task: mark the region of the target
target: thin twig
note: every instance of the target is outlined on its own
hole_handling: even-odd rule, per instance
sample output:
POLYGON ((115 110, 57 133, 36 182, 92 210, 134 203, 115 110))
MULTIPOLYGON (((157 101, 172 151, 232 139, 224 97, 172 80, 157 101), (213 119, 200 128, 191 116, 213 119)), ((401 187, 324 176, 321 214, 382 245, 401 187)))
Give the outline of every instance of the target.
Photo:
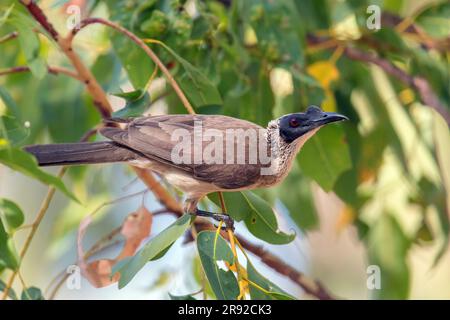
MULTIPOLYGON (((63 67, 52 66, 48 66, 47 68, 49 73, 54 75, 63 74, 75 79, 79 81, 83 81, 82 80, 78 75, 78 74, 71 70, 63 67)), ((17 67, 13 67, 5 69, 1 69, 0 72, 0 76, 19 73, 28 72, 30 72, 30 68, 27 66, 15 66, 17 67)))
POLYGON ((0 44, 16 38, 18 37, 18 33, 19 32, 16 31, 12 32, 0 38, 0 44))
MULTIPOLYGON (((28 250, 32 240, 40 224, 46 213, 50 203, 55 193, 56 189, 53 185, 48 190, 47 194, 42 203, 39 211, 35 220, 32 225, 31 230, 26 239, 22 249, 19 256, 21 261, 22 261, 24 257, 28 250)), ((18 270, 17 268, 11 275, 4 290, 2 298, 4 301, 7 297, 9 291, 12 286, 16 276, 17 276, 18 270)), ((67 169, 68 168, 64 167, 60 169, 58 175, 58 179, 62 177, 67 169)))
POLYGON ((153 61, 157 66, 164 74, 183 104, 185 106, 189 113, 193 114, 195 113, 193 108, 189 101, 175 80, 170 72, 165 65, 153 51, 146 43, 130 31, 115 23, 101 18, 88 18, 81 21, 80 26, 72 30, 72 31, 67 38, 67 42, 71 43, 76 34, 82 29, 87 26, 93 24, 102 24, 112 28, 126 36, 138 45, 153 61))

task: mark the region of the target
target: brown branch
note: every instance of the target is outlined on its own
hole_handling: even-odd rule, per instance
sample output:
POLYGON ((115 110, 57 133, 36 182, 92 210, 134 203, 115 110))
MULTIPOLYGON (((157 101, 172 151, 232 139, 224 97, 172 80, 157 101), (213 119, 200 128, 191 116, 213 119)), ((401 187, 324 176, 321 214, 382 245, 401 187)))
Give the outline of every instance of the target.
POLYGON ((94 104, 104 118, 108 117, 112 111, 112 108, 107 98, 106 94, 91 72, 84 64, 78 55, 73 50, 70 40, 62 38, 49 21, 41 9, 32 0, 20 0, 20 1, 34 18, 51 36, 57 43, 60 48, 70 61, 80 77, 85 84, 88 91, 94 99, 94 104))
POLYGON ((57 41, 59 37, 59 35, 55 28, 54 28, 38 5, 32 0, 20 0, 20 1, 27 9, 30 13, 35 19, 49 34, 55 41, 57 41))
MULTIPOLYGON (((52 66, 48 66, 47 68, 49 73, 54 75, 63 74, 75 79, 79 81, 82 81, 82 79, 78 74, 71 70, 67 69, 63 67, 52 66)), ((27 66, 17 66, 12 68, 4 69, 0 70, 0 76, 18 73, 29 72, 30 68, 27 66)))

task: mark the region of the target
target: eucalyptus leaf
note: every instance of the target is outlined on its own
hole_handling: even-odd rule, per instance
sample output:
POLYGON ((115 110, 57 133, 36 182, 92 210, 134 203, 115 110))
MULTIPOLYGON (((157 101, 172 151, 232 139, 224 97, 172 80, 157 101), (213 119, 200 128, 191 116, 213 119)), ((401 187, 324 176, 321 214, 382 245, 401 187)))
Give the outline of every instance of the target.
POLYGON ((22 292, 21 296, 21 300, 45 300, 45 299, 40 289, 36 287, 29 287, 22 292))
POLYGON ((250 295, 252 300, 294 300, 296 299, 285 292, 280 288, 269 280, 261 275, 254 267, 250 261, 247 261, 247 270, 248 280, 252 282, 249 285, 250 295))
MULTIPOLYGON (((17 300, 17 296, 13 288, 9 288, 8 292, 8 296, 13 300, 17 300)), ((6 284, 0 279, 0 292, 4 292, 5 288, 6 288, 6 284)))
POLYGON ((32 178, 40 181, 45 184, 54 186, 57 189, 73 200, 78 201, 74 194, 69 191, 61 179, 52 175, 47 173, 39 168, 35 159, 35 158, 28 153, 19 149, 11 147, 13 148, 0 149, 0 163, 1 163, 9 167, 13 170, 20 172, 32 178))
POLYGON ((206 275, 212 289, 219 300, 235 300, 239 294, 239 288, 237 280, 232 271, 223 269, 226 261, 230 265, 234 264, 233 254, 229 246, 219 233, 212 231, 201 231, 197 237, 197 246, 201 262, 206 275))
POLYGON ((132 257, 126 258, 114 266, 111 275, 118 273, 120 273, 120 277, 118 285, 120 289, 126 286, 145 265, 148 262, 155 259, 168 248, 182 235, 183 235, 190 225, 192 220, 192 216, 185 214, 149 241, 132 257))
POLYGON ((302 172, 314 180, 326 191, 330 191, 333 187, 340 175, 347 170, 351 168, 351 161, 348 148, 342 128, 336 125, 330 125, 319 130, 319 132, 308 141, 305 144, 298 159, 302 172))
POLYGON ((22 211, 18 205, 14 202, 8 199, 0 198, 0 219, 5 227, 5 228, 8 233, 12 233, 16 229, 22 225, 24 221, 24 215, 22 211))

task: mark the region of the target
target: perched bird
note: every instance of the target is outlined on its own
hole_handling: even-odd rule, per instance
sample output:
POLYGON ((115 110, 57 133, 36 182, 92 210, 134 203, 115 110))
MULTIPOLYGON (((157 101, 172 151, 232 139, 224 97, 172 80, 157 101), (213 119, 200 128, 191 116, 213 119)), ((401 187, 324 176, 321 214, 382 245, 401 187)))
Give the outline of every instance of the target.
POLYGON ((186 213, 211 217, 217 220, 222 220, 232 227, 232 221, 228 215, 203 211, 197 208, 198 201, 209 193, 220 191, 234 191, 270 187, 280 183, 287 175, 292 165, 293 160, 305 142, 323 126, 336 121, 349 120, 344 116, 336 113, 326 112, 315 106, 310 106, 306 112, 289 114, 269 122, 267 129, 250 122, 222 115, 168 115, 141 117, 129 119, 108 119, 107 123, 113 123, 115 127, 105 127, 99 130, 100 134, 110 140, 99 142, 91 142, 39 145, 28 146, 24 149, 34 155, 40 166, 88 164, 122 162, 149 169, 164 177, 167 181, 185 193, 187 197, 184 208, 186 213))

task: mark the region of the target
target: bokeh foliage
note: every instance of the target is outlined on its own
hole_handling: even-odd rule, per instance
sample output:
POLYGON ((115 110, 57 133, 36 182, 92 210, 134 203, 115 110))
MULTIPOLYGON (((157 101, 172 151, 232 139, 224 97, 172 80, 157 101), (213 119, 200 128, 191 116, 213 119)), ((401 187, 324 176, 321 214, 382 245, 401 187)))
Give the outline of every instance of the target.
MULTIPOLYGON (((300 230, 308 231, 320 225, 312 193, 314 183, 327 192, 334 192, 345 204, 341 219, 344 227, 353 224, 368 249, 368 264, 379 265, 383 273, 382 287, 374 298, 407 298, 410 285, 408 253, 413 246, 437 245, 436 258, 429 265, 436 264, 447 249, 449 229, 450 141, 448 126, 440 115, 423 104, 417 92, 367 62, 351 60, 340 48, 351 47, 374 53, 414 76, 424 77, 447 110, 450 100, 449 50, 448 46, 450 5, 446 2, 428 5, 413 16, 413 23, 422 30, 421 37, 405 28, 382 24, 380 31, 366 28, 367 6, 375 3, 402 22, 407 1, 245 0, 225 1, 139 0, 82 1, 86 10, 111 19, 144 39, 156 39, 165 45, 149 44, 168 67, 198 113, 228 115, 252 121, 264 126, 271 120, 283 114, 305 110, 311 104, 347 115, 351 120, 344 124, 324 128, 306 144, 286 181, 278 187, 253 193, 225 194, 229 210, 237 221, 244 221, 252 234, 267 242, 281 244, 292 240, 291 235, 280 232, 271 206, 283 207, 300 230), (337 41, 335 46, 327 47, 311 42, 311 37, 337 41), (254 215, 261 218, 267 225, 252 223, 254 215), (429 47, 430 43, 444 43, 444 48, 429 47)), ((38 142, 76 142, 85 132, 99 123, 100 118, 82 84, 72 79, 47 73, 46 65, 67 65, 49 38, 30 31, 39 27, 21 6, 13 1, 1 0, 0 37, 14 31, 20 32, 17 40, 0 43, 0 69, 28 65, 32 73, 17 73, 0 78, 0 162, 72 195, 61 181, 42 172, 20 149, 22 145, 38 142), (31 124, 30 128, 23 127, 26 120, 31 124)), ((169 113, 187 113, 170 86, 144 94, 150 77, 155 67, 141 49, 117 32, 100 28, 90 35, 83 33, 77 48, 105 90, 126 100, 126 107, 117 115, 132 116, 152 111, 153 102, 162 98, 167 102, 169 113), (119 86, 131 82, 134 92, 123 94, 119 86)), ((6 200, 0 200, 0 268, 16 268, 19 263, 10 236, 22 215, 18 206, 6 200)), ((95 189, 85 175, 85 169, 72 169, 73 184, 95 189)), ((64 1, 56 1, 52 8, 58 28, 64 29, 64 1)), ((200 252, 200 258, 207 261, 209 246, 200 252)), ((250 263, 248 267, 257 282, 260 276, 250 263)), ((234 295, 238 284, 233 282, 230 289, 234 295)), ((229 259, 229 252, 223 248, 223 259, 229 259)), ((202 238, 214 237, 214 233, 203 233, 202 238)))

